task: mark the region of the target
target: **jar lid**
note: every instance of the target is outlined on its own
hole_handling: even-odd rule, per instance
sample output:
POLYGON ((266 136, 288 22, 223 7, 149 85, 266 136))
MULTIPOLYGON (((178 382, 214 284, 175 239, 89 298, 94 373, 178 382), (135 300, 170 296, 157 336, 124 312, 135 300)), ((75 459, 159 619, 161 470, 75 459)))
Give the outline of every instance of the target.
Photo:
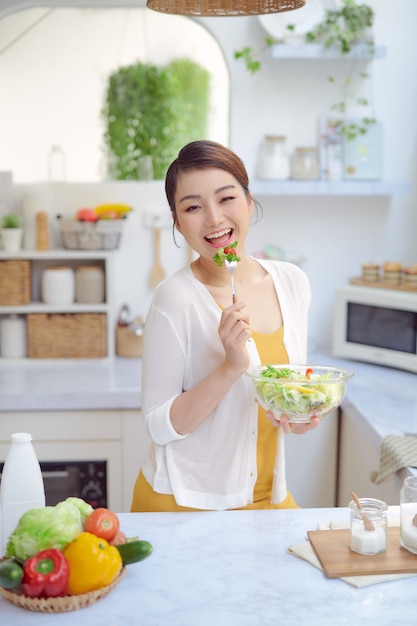
POLYGON ((297 152, 317 152, 317 148, 315 147, 296 147, 295 150, 297 152))
POLYGON ((265 135, 265 139, 269 140, 284 141, 286 140, 286 136, 284 135, 265 135))
POLYGON ((81 266, 77 268, 77 274, 78 272, 89 271, 98 271, 103 272, 103 270, 100 266, 94 265, 90 266, 81 266))

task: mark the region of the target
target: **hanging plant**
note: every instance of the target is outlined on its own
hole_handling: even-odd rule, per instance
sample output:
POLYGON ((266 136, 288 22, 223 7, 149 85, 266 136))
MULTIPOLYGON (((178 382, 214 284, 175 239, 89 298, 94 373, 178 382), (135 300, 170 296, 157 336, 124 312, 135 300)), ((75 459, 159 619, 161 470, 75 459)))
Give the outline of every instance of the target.
POLYGON ((176 156, 182 145, 196 139, 205 138, 207 131, 210 90, 210 76, 207 70, 196 63, 187 59, 178 59, 163 67, 139 62, 129 66, 119 68, 109 76, 102 114, 105 123, 104 142, 108 149, 108 175, 115 180, 138 179, 139 159, 144 156, 152 156, 154 178, 163 179, 169 165, 176 156))

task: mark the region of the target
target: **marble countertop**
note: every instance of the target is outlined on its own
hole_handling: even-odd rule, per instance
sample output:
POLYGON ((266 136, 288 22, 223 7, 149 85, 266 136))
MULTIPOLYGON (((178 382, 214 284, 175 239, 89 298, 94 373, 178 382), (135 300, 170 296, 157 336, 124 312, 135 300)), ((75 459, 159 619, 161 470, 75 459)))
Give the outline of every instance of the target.
POLYGON ((133 409, 141 408, 141 359, 118 357, 114 359, 92 360, 28 360, 22 361, 10 360, 6 363, 0 363, 0 411, 72 410, 133 409))
MULTIPOLYGON (((141 407, 141 359, 117 358, 110 360, 71 360, 8 361, 0 364, 0 411, 97 410, 104 409, 137 409, 141 407)), ((309 363, 335 365, 353 370, 356 375, 348 382, 343 408, 350 416, 373 447, 378 449, 382 438, 389 434, 417 433, 417 379, 416 374, 395 369, 348 360, 341 360, 320 352, 313 352, 309 357, 309 363)))
POLYGON ((150 558, 142 562, 128 566, 123 580, 111 594, 93 606, 78 611, 51 616, 21 609, 0 598, 0 612, 3 623, 18 626, 70 625, 77 619, 90 626, 214 626, 266 626, 306 624, 310 626, 338 626, 342 624, 357 624, 361 626, 391 626, 396 623, 413 626, 417 623, 416 576, 359 588, 354 587, 339 579, 328 579, 321 571, 305 561, 287 552, 289 546, 305 541, 307 531, 317 529, 318 521, 348 520, 348 510, 344 508, 264 511, 232 511, 224 512, 120 514, 121 526, 128 536, 138 535, 152 543, 154 550, 150 558))

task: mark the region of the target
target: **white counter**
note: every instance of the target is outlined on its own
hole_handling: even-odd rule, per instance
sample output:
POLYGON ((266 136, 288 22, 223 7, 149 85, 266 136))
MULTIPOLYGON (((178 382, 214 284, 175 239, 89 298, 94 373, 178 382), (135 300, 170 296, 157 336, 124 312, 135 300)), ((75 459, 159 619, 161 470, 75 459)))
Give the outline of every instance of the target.
MULTIPOLYGON (((0 364, 0 411, 70 410, 131 409, 141 408, 141 360, 116 358, 112 360, 65 360, 10 361, 0 364)), ((324 354, 314 353, 309 358, 312 363, 341 366, 353 370, 356 374, 348 383, 343 406, 353 418, 374 447, 379 447, 381 439, 389 434, 417 433, 417 375, 403 371, 352 361, 337 359, 324 354)))
POLYGON ((111 594, 93 606, 74 612, 51 616, 27 611, 0 599, 1 623, 17 626, 63 626, 73 624, 75 619, 90 626, 216 626, 267 626, 307 624, 311 626, 338 626, 342 624, 369 626, 415 625, 417 621, 416 576, 382 583, 358 589, 339 579, 327 579, 319 569, 287 552, 288 546, 305 541, 307 530, 316 530, 318 521, 347 520, 347 508, 269 511, 242 511, 228 512, 120 514, 122 529, 130 536, 139 535, 153 544, 154 551, 150 558, 140 563, 128 566, 123 580, 111 594))
POLYGON ((9 360, 0 363, 0 411, 72 410, 131 409, 141 408, 141 359, 117 358, 98 360, 93 359, 67 360, 9 360))

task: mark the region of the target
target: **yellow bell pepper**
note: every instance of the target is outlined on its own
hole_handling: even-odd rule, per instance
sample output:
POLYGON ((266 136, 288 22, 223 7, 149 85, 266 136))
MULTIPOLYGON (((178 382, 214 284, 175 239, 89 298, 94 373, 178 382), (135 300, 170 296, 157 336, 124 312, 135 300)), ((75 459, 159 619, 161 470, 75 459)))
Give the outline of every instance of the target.
POLYGON ((81 532, 71 543, 67 545, 63 552, 69 564, 69 577, 67 589, 67 593, 71 595, 78 595, 99 589, 112 583, 122 568, 122 559, 120 554, 116 547, 111 545, 105 540, 94 535, 88 532, 81 532))

